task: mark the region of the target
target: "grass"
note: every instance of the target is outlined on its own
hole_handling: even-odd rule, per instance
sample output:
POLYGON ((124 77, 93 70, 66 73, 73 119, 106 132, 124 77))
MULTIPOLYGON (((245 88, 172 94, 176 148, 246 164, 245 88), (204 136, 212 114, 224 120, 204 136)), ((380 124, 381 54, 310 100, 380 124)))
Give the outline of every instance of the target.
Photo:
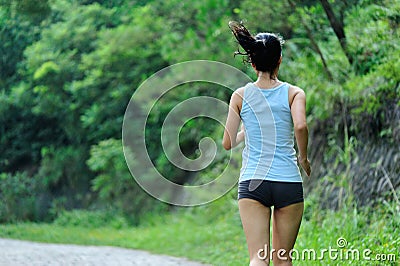
MULTIPOLYGON (((215 265, 248 265, 247 249, 235 201, 226 197, 212 204, 190 209, 182 209, 163 216, 151 214, 144 225, 136 227, 130 227, 114 228, 110 226, 91 228, 84 226, 77 225, 39 224, 27 223, 0 225, 0 237, 30 240, 42 242, 65 243, 84 245, 107 245, 146 250, 157 253, 183 257, 215 265)), ((323 260, 297 260, 294 265, 397 265, 400 258, 399 250, 400 244, 400 215, 395 204, 383 203, 375 209, 363 209, 351 208, 338 211, 319 211, 316 206, 306 202, 306 210, 295 248, 299 251, 299 257, 305 249, 315 249, 317 258, 321 256, 322 249, 331 249, 331 254, 325 251, 323 260), (396 261, 374 261, 376 254, 394 254, 396 261), (360 256, 359 260, 346 259, 345 255, 355 249, 359 251, 360 256), (342 248, 337 247, 337 241, 340 237, 345 239, 348 244, 342 248), (365 249, 371 250, 367 255, 374 260, 366 261, 362 256, 365 249), (337 253, 338 259, 333 259, 337 253), (335 253, 332 249, 338 249, 335 253)))

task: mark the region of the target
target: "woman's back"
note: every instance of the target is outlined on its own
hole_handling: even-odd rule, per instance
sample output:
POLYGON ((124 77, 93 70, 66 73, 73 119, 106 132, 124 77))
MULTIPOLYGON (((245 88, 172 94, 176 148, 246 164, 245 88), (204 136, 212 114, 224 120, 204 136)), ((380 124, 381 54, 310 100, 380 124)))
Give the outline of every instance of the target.
POLYGON ((252 83, 248 83, 244 89, 242 107, 240 114, 246 130, 245 139, 245 146, 242 157, 243 157, 240 181, 255 179, 290 182, 302 182, 301 176, 297 165, 296 152, 294 148, 294 141, 293 124, 289 102, 289 84, 283 83, 274 88, 266 89, 261 89, 252 83))

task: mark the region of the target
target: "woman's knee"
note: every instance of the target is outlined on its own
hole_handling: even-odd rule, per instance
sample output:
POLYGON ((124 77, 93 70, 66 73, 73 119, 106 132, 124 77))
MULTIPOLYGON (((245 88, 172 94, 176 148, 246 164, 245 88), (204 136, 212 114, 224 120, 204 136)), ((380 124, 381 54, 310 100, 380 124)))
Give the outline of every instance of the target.
POLYGON ((249 266, 267 266, 265 265, 269 266, 270 265, 269 263, 269 259, 267 259, 263 260, 257 257, 250 259, 250 263, 249 266))
POLYGON ((250 254, 250 266, 262 266, 269 265, 270 259, 268 249, 267 250, 261 249, 260 248, 256 254, 255 252, 250 254))
POLYGON ((283 266, 291 266, 293 265, 291 260, 284 260, 277 258, 273 258, 273 262, 274 266, 278 266, 276 265, 283 266))

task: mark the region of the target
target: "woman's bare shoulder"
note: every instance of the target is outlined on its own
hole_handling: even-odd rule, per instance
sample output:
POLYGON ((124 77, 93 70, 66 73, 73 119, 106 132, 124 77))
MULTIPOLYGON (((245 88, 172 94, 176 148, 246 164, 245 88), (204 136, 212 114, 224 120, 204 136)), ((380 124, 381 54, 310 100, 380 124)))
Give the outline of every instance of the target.
POLYGON ((289 93, 291 93, 296 94, 300 92, 304 92, 305 91, 301 88, 295 85, 288 83, 289 87, 289 93))
POLYGON ((245 86, 241 87, 235 90, 234 93, 238 94, 242 99, 244 96, 245 87, 243 87, 245 86))
POLYGON ((231 101, 241 102, 244 97, 244 95, 245 87, 241 87, 237 89, 236 89, 231 96, 231 101))
POLYGON ((301 95, 305 97, 305 93, 303 89, 299 87, 288 83, 289 84, 288 95, 290 107, 294 99, 297 95, 301 95))
POLYGON ((240 111, 242 107, 242 104, 244 96, 245 87, 241 87, 237 89, 233 92, 233 93, 231 97, 231 104, 236 105, 239 111, 240 111))

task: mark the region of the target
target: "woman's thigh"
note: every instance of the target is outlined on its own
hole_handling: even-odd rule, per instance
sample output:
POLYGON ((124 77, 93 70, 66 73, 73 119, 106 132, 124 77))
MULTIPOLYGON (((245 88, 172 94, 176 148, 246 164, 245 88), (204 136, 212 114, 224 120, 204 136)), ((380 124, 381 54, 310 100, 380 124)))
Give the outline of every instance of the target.
POLYGON ((262 256, 267 255, 265 261, 269 261, 270 227, 271 209, 268 207, 253 199, 243 198, 238 201, 240 215, 242 222, 243 227, 247 242, 250 259, 250 261, 259 260, 258 254, 262 256), (260 253, 259 250, 262 249, 268 253, 260 253))
POLYGON ((275 208, 273 212, 273 217, 272 221, 273 225, 272 234, 272 246, 274 250, 273 257, 274 264, 279 264, 284 261, 291 262, 289 255, 290 252, 293 248, 297 237, 301 222, 304 208, 304 202, 300 202, 293 204, 280 208, 275 208), (287 257, 280 262, 278 255, 279 250, 285 250, 280 253, 280 257, 287 257))

